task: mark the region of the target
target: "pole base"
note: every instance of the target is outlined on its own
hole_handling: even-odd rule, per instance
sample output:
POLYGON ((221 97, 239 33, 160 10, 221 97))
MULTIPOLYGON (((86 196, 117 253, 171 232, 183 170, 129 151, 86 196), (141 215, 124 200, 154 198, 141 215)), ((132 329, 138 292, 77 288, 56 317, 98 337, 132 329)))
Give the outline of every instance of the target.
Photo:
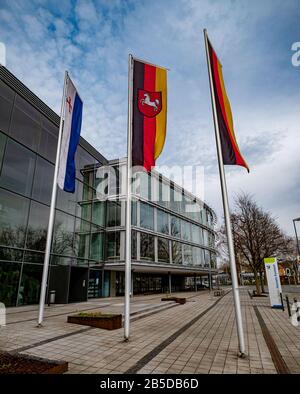
POLYGON ((36 327, 38 328, 42 328, 43 327, 42 323, 38 323, 36 327))
POLYGON ((238 355, 239 358, 244 359, 246 358, 246 354, 242 352, 239 352, 238 355))
POLYGON ((129 340, 129 338, 124 338, 124 342, 128 342, 129 340))

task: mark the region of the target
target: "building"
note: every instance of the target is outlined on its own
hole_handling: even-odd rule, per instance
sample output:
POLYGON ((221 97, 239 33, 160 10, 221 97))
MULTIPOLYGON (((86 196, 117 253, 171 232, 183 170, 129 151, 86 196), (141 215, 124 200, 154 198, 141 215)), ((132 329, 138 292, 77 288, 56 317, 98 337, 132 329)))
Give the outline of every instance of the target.
MULTIPOLYGON (((58 131, 59 117, 4 67, 0 65, 0 301, 7 306, 24 305, 38 303, 41 281, 58 131)), ((48 289, 56 291, 56 303, 79 302, 95 297, 104 297, 124 294, 125 218, 124 183, 125 160, 109 161, 82 138, 76 154, 76 192, 72 195, 58 189, 48 289)), ((132 264, 134 293, 164 292, 170 290, 184 290, 196 278, 216 273, 216 254, 214 238, 214 213, 212 209, 189 193, 154 171, 151 177, 145 173, 137 173, 132 206, 132 264)))

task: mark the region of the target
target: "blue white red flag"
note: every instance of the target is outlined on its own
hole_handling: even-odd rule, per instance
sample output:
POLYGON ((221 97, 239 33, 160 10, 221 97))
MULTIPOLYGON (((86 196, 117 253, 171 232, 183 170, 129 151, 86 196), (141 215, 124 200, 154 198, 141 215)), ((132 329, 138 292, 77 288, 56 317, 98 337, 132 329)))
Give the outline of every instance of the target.
POLYGON ((58 186, 63 190, 70 193, 75 193, 75 178, 76 174, 75 157, 77 146, 79 142, 81 129, 83 104, 78 94, 74 85, 68 76, 67 81, 65 103, 65 113, 60 154, 58 176, 58 186))

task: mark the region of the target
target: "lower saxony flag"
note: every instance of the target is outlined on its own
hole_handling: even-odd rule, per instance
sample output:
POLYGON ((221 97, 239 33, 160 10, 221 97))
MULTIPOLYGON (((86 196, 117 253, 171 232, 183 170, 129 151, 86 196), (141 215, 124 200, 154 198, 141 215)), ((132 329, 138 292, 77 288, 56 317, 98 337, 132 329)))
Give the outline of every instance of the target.
POLYGON ((167 70, 163 68, 139 61, 134 58, 133 65, 133 116, 132 139, 132 166, 142 166, 146 171, 150 171, 155 166, 155 162, 162 151, 164 144, 166 135, 167 113, 167 70))

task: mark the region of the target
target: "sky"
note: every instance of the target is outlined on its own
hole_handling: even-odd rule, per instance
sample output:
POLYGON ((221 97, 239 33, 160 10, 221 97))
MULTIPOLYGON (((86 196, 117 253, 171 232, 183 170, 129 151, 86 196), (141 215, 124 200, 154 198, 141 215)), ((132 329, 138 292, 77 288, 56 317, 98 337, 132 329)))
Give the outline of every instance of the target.
POLYGON ((237 194, 243 192, 252 194, 258 204, 271 213, 286 233, 293 236, 292 218, 300 217, 300 153, 299 111, 300 99, 300 68, 292 65, 292 44, 300 41, 300 1, 254 0, 126 0, 0 0, 0 41, 6 45, 6 67, 55 111, 59 114, 62 92, 64 71, 68 70, 84 102, 82 136, 108 159, 126 156, 127 120, 128 54, 168 68, 168 126, 165 147, 157 162, 158 166, 202 166, 204 173, 204 200, 216 210, 219 220, 223 217, 221 194, 203 35, 203 29, 207 28, 210 39, 223 66, 223 75, 233 114, 236 136, 240 149, 250 168, 250 174, 242 167, 226 165, 226 176, 231 208, 237 194))

